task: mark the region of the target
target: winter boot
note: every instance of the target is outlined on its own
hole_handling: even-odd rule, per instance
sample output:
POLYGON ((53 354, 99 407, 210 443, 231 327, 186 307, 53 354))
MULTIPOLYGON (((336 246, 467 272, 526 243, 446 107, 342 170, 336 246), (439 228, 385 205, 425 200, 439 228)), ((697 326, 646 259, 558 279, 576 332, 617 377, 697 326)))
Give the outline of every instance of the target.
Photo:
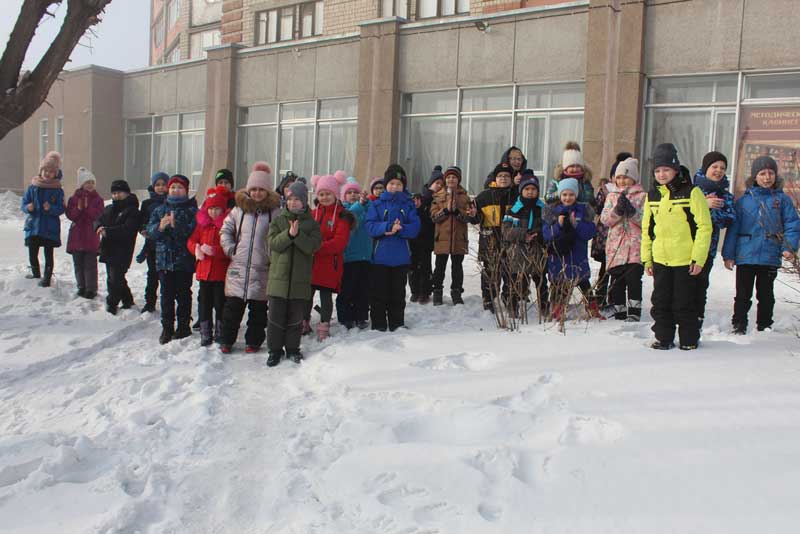
POLYGON ((586 309, 590 319, 598 319, 602 321, 607 319, 601 314, 599 306, 597 300, 591 300, 586 307, 586 309))
POLYGON ((159 343, 163 345, 169 343, 173 339, 174 331, 174 324, 162 323, 162 331, 159 338, 159 343))
POLYGON ((151 313, 155 312, 155 303, 147 302, 143 308, 141 309, 141 313, 151 313))
POLYGON ((223 344, 219 344, 219 349, 222 354, 230 354, 232 351, 232 347, 229 345, 223 344))
POLYGON ((357 328, 360 330, 364 330, 368 328, 369 328, 369 322, 366 320, 361 320, 356 323, 357 328))
POLYGON ((255 346, 247 345, 245 349, 245 353, 250 354, 254 354, 259 352, 261 348, 260 346, 255 346))
POLYGON ((310 323, 311 322, 307 320, 303 320, 301 334, 302 336, 308 335, 312 333, 312 329, 310 323))
POLYGON ((211 321, 202 321, 200 325, 200 332, 201 340, 200 344, 204 347, 209 346, 213 343, 213 338, 211 328, 211 321))
POLYGON ((116 305, 114 304, 107 303, 106 306, 106 311, 112 315, 116 315, 118 310, 116 305))
POLYGON ((418 303, 422 305, 426 305, 430 303, 431 299, 430 295, 425 294, 421 295, 420 295, 418 299, 418 303))
MULTIPOLYGON (((627 315, 626 322, 639 322, 641 318, 641 300, 628 300, 627 305, 627 315)), ((701 325, 702 328, 702 322, 701 325)))
POLYGON ((679 347, 681 351, 682 350, 688 351, 689 350, 695 350, 698 348, 698 344, 685 344, 681 343, 679 347))
POLYGON ((173 335, 173 339, 182 339, 188 337, 192 335, 192 330, 190 326, 191 318, 178 318, 178 326, 173 335))
POLYGON ((656 340, 651 344, 651 348, 657 350, 669 350, 673 348, 674 348, 674 343, 670 342, 668 343, 664 343, 658 340, 656 340))
POLYGON ((443 296, 442 292, 437 291, 433 293, 433 305, 435 306, 439 306, 443 305, 443 296))
POLYGON ((36 265, 30 265, 31 273, 26 275, 25 276, 26 279, 37 279, 41 278, 41 274, 40 267, 37 263, 36 265))
POLYGON ((266 365, 269 367, 274 367, 279 364, 281 359, 284 355, 282 351, 280 352, 270 352, 266 361, 266 365))
POLYGON ((287 358, 299 365, 304 358, 301 352, 297 351, 292 353, 287 354, 287 358))
POLYGON ((86 293, 84 288, 79 288, 76 294, 76 297, 81 297, 81 298, 85 297, 86 293))
POLYGON ((488 311, 491 313, 495 313, 493 312, 495 311, 493 302, 490 300, 484 300, 483 303, 483 310, 488 311))
POLYGON ((200 328, 200 320, 198 317, 198 320, 193 324, 192 325, 192 329, 195 330, 199 330, 200 328))
POLYGON ((733 333, 739 335, 746 335, 747 331, 747 324, 745 323, 734 323, 733 326, 733 333))
POLYGON ((461 296, 461 292, 459 291, 452 291, 451 293, 451 297, 453 305, 462 305, 465 303, 464 302, 461 296))
POLYGON ((317 331, 317 341, 321 342, 328 338, 330 334, 330 322, 320 322, 317 326, 316 333, 317 331))
POLYGON ((39 284, 40 287, 50 287, 52 278, 53 268, 52 266, 46 266, 45 268, 44 275, 40 281, 39 284))
POLYGON ((89 300, 93 300, 97 295, 96 291, 86 291, 83 296, 87 299, 89 300))

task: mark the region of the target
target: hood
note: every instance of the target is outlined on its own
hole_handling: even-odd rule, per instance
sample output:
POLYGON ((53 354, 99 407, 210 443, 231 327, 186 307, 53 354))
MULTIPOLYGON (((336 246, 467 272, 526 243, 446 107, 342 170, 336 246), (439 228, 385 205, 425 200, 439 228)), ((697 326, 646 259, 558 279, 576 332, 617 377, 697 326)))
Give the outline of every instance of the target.
POLYGON ((147 190, 149 194, 149 198, 154 199, 158 199, 162 200, 166 199, 167 195, 167 193, 159 194, 155 192, 153 186, 151 185, 152 186, 148 186, 147 190))
POLYGON ((254 213, 260 210, 262 212, 268 212, 280 206, 280 196, 274 191, 267 191, 267 195, 264 200, 257 202, 248 195, 245 189, 242 189, 237 192, 235 197, 236 205, 246 213, 254 213))
POLYGON ((406 190, 394 193, 391 193, 385 190, 378 198, 383 201, 402 201, 411 202, 411 196, 406 190))
MULTIPOLYGON (((520 148, 515 146, 510 146, 503 154, 500 163, 506 163, 510 165, 509 159, 509 155, 512 150, 519 150, 523 157, 522 167, 520 169, 520 171, 528 168, 527 164, 527 160, 523 152, 520 148)), ((513 175, 512 178, 513 180, 513 175)))

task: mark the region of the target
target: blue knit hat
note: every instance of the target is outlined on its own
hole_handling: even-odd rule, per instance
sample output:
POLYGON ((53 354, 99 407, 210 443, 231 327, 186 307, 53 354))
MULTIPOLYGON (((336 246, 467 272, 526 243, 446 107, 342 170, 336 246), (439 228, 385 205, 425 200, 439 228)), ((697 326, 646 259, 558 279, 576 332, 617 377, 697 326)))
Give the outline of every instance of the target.
POLYGON ((170 178, 170 176, 164 172, 160 171, 154 173, 151 177, 150 182, 151 182, 151 186, 155 186, 155 183, 159 180, 163 180, 166 186, 170 178))
POLYGON ((577 179, 573 178, 565 178, 560 180, 558 184, 557 191, 559 195, 566 190, 570 190, 574 192, 576 196, 579 195, 579 183, 577 179))
POLYGON ((533 185, 539 192, 540 188, 539 181, 532 170, 528 169, 524 169, 521 174, 521 180, 519 186, 519 192, 521 193, 526 186, 533 185))

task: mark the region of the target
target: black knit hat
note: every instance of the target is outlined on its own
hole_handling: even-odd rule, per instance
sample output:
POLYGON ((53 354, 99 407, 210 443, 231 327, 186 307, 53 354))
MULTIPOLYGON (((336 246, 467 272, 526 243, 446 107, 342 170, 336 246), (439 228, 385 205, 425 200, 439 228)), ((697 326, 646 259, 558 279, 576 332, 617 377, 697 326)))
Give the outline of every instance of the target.
POLYGON ((234 179, 232 171, 228 169, 223 168, 223 169, 218 170, 215 176, 215 185, 218 185, 221 180, 227 180, 231 185, 232 190, 234 186, 234 179))
POLYGON ((703 157, 701 166, 700 170, 701 170, 703 174, 706 174, 708 168, 714 163, 720 161, 724 162, 727 169, 728 161, 725 155, 717 151, 713 151, 708 153, 703 157))
POLYGON ((502 162, 495 167, 493 174, 496 180, 498 173, 507 173, 513 177, 513 171, 511 167, 508 163, 502 162))
POLYGON ((754 161, 751 167, 751 176, 754 180, 760 171, 767 169, 770 169, 774 172, 777 178, 778 172, 778 166, 775 160, 769 156, 761 156, 754 161))
POLYGON ((433 170, 430 176, 430 179, 428 183, 431 184, 437 180, 439 179, 443 179, 444 177, 442 170, 442 166, 440 165, 436 165, 433 170))
POLYGON ((672 168, 678 172, 680 172, 680 163, 678 159, 676 147, 671 143, 663 143, 656 147, 653 153, 653 169, 660 167, 668 167, 672 168))
POLYGON ((407 176, 405 170, 399 164, 393 163, 388 166, 384 174, 384 184, 388 184, 390 180, 397 179, 401 181, 403 185, 404 190, 407 189, 407 176))
POLYGON ((124 180, 114 180, 111 184, 111 193, 118 192, 125 192, 130 194, 131 190, 128 183, 124 180))

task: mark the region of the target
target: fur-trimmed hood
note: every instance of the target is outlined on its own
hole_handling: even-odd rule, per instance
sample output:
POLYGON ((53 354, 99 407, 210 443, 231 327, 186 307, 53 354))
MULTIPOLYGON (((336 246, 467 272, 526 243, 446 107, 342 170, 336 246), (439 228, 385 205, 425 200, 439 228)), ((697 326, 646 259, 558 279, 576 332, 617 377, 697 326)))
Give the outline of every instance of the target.
MULTIPOLYGON (((781 176, 776 176, 776 180, 774 185, 773 185, 772 189, 782 191, 784 186, 784 180, 781 176)), ((746 179, 745 184, 746 188, 759 187, 755 182, 755 177, 751 176, 746 179)))
POLYGON ((280 196, 275 192, 267 189, 267 195, 265 199, 257 202, 248 195, 245 189, 242 189, 237 191, 235 196, 236 206, 246 213, 254 213, 258 211, 264 212, 268 212, 280 206, 280 196))
MULTIPOLYGON (((553 172, 552 179, 557 181, 562 179, 564 169, 560 161, 554 168, 553 172)), ((584 174, 583 181, 588 181, 592 184, 593 175, 592 171, 588 166, 584 166, 584 174)))

